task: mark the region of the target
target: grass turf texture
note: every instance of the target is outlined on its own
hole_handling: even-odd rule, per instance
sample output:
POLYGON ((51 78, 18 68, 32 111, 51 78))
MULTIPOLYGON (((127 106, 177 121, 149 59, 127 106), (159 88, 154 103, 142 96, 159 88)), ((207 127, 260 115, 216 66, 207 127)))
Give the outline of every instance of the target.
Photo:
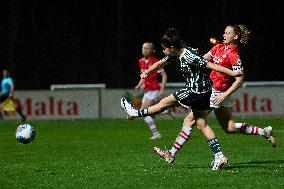
POLYGON ((15 131, 19 122, 11 121, 0 121, 0 188, 126 188, 260 188, 283 188, 284 164, 284 153, 283 142, 284 118, 274 118, 247 119, 246 121, 263 127, 271 124, 276 132, 278 143, 276 149, 272 148, 269 142, 258 136, 228 135, 221 130, 214 118, 209 119, 209 123, 215 131, 223 151, 227 156, 230 162, 220 171, 211 171, 210 164, 214 157, 204 138, 198 130, 194 128, 191 138, 179 153, 174 163, 169 165, 152 151, 154 146, 170 148, 176 137, 182 125, 182 119, 172 120, 156 119, 158 127, 162 135, 162 139, 153 141, 148 140, 151 135, 150 131, 141 118, 132 121, 122 120, 90 120, 52 121, 28 121, 36 130, 36 138, 31 144, 21 144, 15 138, 15 131))

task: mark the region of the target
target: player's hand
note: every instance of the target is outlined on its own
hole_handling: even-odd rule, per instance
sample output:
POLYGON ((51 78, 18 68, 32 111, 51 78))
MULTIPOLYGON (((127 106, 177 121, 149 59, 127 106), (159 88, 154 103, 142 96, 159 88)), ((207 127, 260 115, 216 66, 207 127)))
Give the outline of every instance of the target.
POLYGON ((160 90, 159 92, 159 96, 162 97, 164 96, 164 90, 160 90))
POLYGON ((241 70, 237 70, 233 71, 233 77, 239 77, 243 75, 244 73, 243 68, 239 69, 241 70))
POLYGON ((139 91, 141 87, 140 85, 136 85, 135 88, 136 91, 139 91))
POLYGON ((145 71, 140 74, 140 78, 145 79, 147 77, 148 73, 149 72, 145 71))
POLYGON ((9 93, 9 98, 13 99, 13 93, 9 93))
POLYGON ((216 94, 215 97, 214 101, 213 99, 213 104, 217 106, 225 100, 226 96, 223 94, 216 94))

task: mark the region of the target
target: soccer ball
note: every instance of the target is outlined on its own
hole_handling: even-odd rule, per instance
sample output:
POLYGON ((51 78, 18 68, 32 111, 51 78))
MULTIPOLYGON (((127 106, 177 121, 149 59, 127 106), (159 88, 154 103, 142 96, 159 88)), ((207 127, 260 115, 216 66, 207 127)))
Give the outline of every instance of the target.
POLYGON ((20 142, 24 144, 27 144, 31 142, 35 137, 35 129, 29 124, 22 124, 21 126, 20 124, 16 130, 16 139, 20 142))

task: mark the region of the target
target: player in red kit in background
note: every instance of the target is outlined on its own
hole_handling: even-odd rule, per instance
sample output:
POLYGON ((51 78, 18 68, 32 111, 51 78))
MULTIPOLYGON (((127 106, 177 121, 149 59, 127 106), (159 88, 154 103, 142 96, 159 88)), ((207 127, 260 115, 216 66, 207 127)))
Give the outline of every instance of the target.
MULTIPOLYGON (((144 79, 140 79, 139 83, 134 87, 136 91, 140 90, 143 86, 144 91, 144 95, 142 101, 142 108, 145 108, 157 103, 164 95, 164 91, 167 81, 167 75, 164 69, 162 68, 155 72, 154 72, 150 74, 144 79), (159 79, 159 73, 161 76, 161 84, 160 86, 159 79)), ((141 73, 142 73, 159 60, 154 56, 154 47, 153 43, 149 42, 145 42, 142 47, 142 53, 143 57, 139 59, 139 68, 141 73)), ((152 133, 152 137, 150 138, 151 140, 156 139, 160 139, 161 135, 158 130, 155 122, 152 116, 145 116, 144 119, 150 129, 152 133)))
MULTIPOLYGON (((272 127, 270 126, 264 128, 260 128, 257 126, 246 123, 235 123, 232 113, 231 104, 231 94, 237 90, 242 84, 244 79, 244 75, 240 77, 236 77, 234 78, 230 76, 214 70, 211 70, 210 78, 213 82, 212 92, 210 100, 210 107, 214 109, 214 112, 218 121, 222 128, 226 133, 231 134, 258 135, 262 136, 269 141, 274 148, 276 145, 276 138, 272 130, 272 127)), ((205 59, 214 63, 232 70, 238 70, 242 69, 242 64, 238 49, 238 45, 246 45, 249 39, 250 31, 246 26, 242 25, 228 25, 225 29, 223 36, 223 44, 218 44, 213 47, 210 51, 203 56, 205 59)), ((191 118, 193 121, 194 119, 193 114, 191 118)))

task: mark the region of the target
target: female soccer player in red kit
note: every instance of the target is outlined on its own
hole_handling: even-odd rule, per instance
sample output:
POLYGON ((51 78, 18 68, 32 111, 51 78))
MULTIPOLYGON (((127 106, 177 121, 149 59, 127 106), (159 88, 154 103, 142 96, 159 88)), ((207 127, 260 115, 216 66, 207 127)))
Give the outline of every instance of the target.
MULTIPOLYGON (((144 93, 142 101, 142 108, 150 107, 152 105, 156 104, 164 95, 164 91, 167 81, 167 75, 164 69, 162 68, 157 71, 158 72, 153 72, 150 74, 144 79, 140 79, 139 83, 135 86, 135 90, 138 90, 143 87, 144 91, 144 93), (160 73, 161 77, 161 86, 159 83, 158 77, 160 73)), ((142 73, 159 60, 153 55, 154 53, 154 47, 153 43, 149 42, 144 42, 142 48, 142 53, 143 57, 139 59, 139 68, 141 73, 142 73)), ((152 116, 145 116, 144 119, 150 129, 152 133, 152 137, 150 139, 152 140, 161 138, 161 135, 158 130, 155 122, 152 116)))
MULTIPOLYGON (((237 134, 235 133, 250 135, 259 135, 270 141, 273 147, 277 146, 276 145, 276 138, 272 131, 272 127, 270 126, 264 128, 260 128, 254 125, 251 125, 247 123, 235 123, 232 113, 231 106, 231 94, 237 90, 242 84, 244 79, 244 75, 240 77, 236 77, 234 78, 230 76, 220 72, 213 70, 211 71, 210 78, 213 82, 212 92, 210 100, 210 107, 214 108, 214 112, 219 123, 225 132, 231 134, 237 134)), ((207 53, 203 56, 205 59, 219 65, 233 70, 237 70, 241 69, 241 61, 238 49, 238 45, 243 45, 247 44, 249 37, 250 31, 243 25, 228 25, 225 29, 223 36, 223 44, 218 44, 215 46, 207 53)), ((194 120, 193 115, 191 120, 194 120)))

